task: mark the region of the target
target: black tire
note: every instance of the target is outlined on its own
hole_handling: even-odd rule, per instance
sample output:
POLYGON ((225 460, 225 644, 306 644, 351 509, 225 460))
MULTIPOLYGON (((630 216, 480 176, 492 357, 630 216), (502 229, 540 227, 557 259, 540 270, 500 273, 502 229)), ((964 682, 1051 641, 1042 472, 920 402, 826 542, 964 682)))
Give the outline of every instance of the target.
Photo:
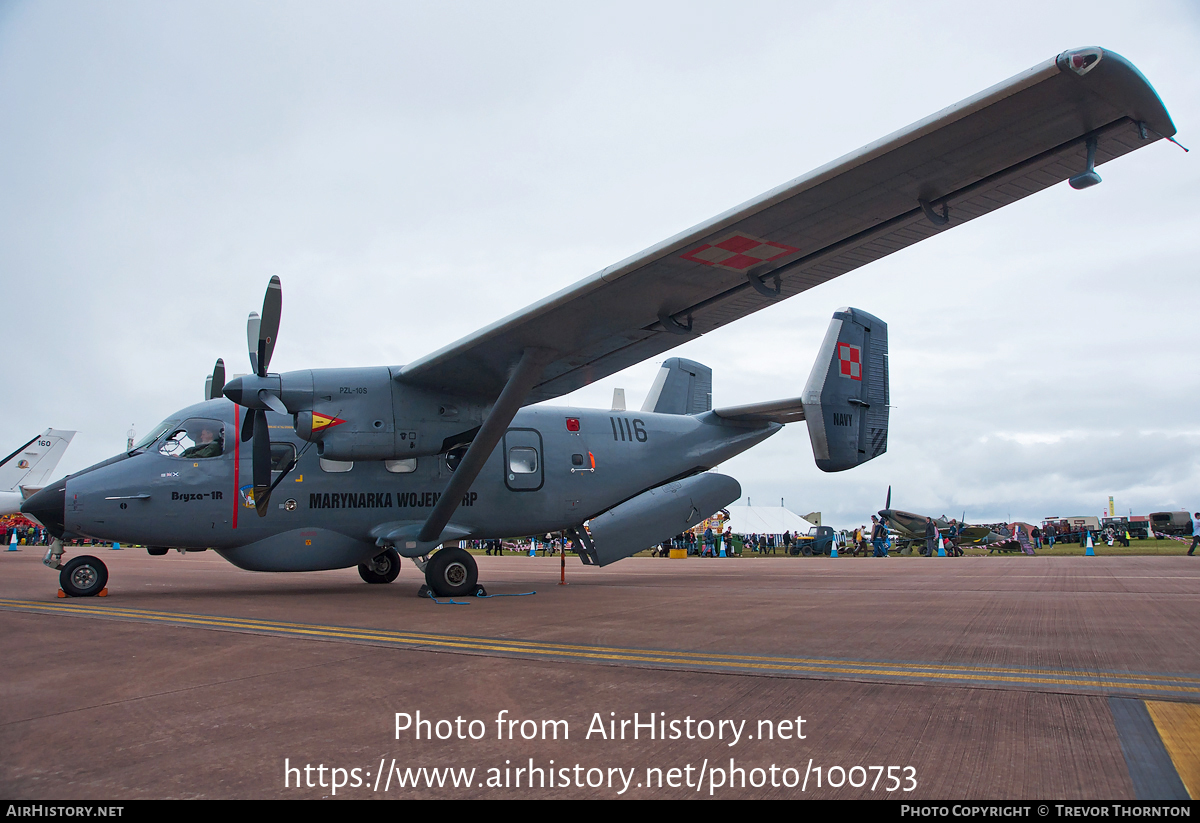
POLYGON ((361 579, 370 584, 385 584, 393 582, 399 576, 401 561, 400 556, 392 547, 373 558, 368 564, 359 564, 358 569, 361 579))
POLYGON ((60 586, 67 595, 74 597, 88 597, 97 595, 105 588, 109 574, 104 563, 94 556, 83 555, 72 559, 60 571, 60 586))
POLYGON ((147 551, 150 556, 164 556, 168 553, 168 548, 162 547, 147 547, 147 551))
POLYGON ((469 595, 475 591, 478 577, 477 564, 473 557, 463 549, 455 547, 444 548, 433 554, 425 570, 426 581, 431 590, 439 597, 452 597, 469 595))

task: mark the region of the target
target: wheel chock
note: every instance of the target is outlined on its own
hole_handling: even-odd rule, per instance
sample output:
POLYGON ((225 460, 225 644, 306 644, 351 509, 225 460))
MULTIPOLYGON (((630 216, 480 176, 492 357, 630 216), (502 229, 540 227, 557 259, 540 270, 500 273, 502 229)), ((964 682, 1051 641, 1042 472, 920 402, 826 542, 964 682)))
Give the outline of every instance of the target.
POLYGON ((427 584, 422 584, 418 590, 417 595, 418 598, 423 598, 428 599, 430 596, 430 592, 429 588, 427 584))
POLYGON ((477 585, 475 589, 471 594, 471 596, 480 597, 488 597, 486 590, 482 585, 477 585))
MULTIPOLYGON (((106 587, 99 592, 93 596, 100 597, 106 597, 109 595, 108 588, 106 587)), ((59 588, 57 592, 57 598, 66 598, 70 597, 63 589, 59 588)))

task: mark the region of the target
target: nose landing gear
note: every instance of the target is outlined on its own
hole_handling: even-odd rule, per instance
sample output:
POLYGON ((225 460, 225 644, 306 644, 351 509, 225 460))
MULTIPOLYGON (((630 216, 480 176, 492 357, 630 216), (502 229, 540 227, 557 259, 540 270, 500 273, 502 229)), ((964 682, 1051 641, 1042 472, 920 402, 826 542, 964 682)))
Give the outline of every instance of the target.
POLYGON ((88 597, 100 595, 104 592, 108 577, 108 571, 104 563, 94 556, 84 555, 70 559, 60 571, 60 586, 65 594, 72 597, 88 597))

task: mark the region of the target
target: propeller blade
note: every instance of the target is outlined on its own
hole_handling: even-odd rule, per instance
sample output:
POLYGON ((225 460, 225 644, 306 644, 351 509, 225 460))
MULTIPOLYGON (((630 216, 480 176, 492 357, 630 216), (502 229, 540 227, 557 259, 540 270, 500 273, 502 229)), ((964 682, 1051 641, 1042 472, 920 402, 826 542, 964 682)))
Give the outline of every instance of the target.
POLYGON ((248 350, 251 363, 251 371, 258 375, 258 353, 259 347, 258 343, 260 331, 260 318, 257 312, 251 312, 248 318, 247 327, 247 336, 248 350))
POLYGON ((265 389, 261 389, 258 393, 259 400, 270 409, 280 414, 289 414, 287 407, 278 396, 265 389))
POLYGON ((208 397, 210 399, 221 397, 225 382, 225 366, 222 358, 218 358, 215 364, 211 379, 210 389, 208 397))
POLYGON ((271 447, 266 412, 262 410, 254 410, 253 415, 254 424, 252 454, 253 494, 255 510, 260 517, 266 516, 271 490, 271 447))
POLYGON ((257 345, 258 357, 258 373, 260 377, 266 376, 273 352, 280 324, 282 300, 281 282, 278 276, 272 276, 269 283, 264 299, 257 345))
POLYGON ((247 409, 242 424, 240 436, 241 442, 247 442, 251 440, 254 434, 254 422, 255 416, 251 409, 247 409))
POLYGON ((205 382, 205 395, 204 393, 205 400, 209 400, 213 399, 212 387, 213 379, 212 375, 207 375, 205 382))
POLYGON ((889 485, 886 499, 885 508, 890 510, 891 506, 890 507, 891 493, 891 486, 889 485))

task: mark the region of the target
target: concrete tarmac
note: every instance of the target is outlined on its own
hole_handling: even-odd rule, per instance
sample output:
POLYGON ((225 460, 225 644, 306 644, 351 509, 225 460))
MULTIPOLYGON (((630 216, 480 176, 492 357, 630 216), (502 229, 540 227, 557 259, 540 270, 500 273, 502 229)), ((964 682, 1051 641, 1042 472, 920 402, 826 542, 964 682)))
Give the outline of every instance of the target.
POLYGON ((481 582, 497 597, 440 603, 415 597, 422 579, 407 561, 395 584, 367 585, 352 571, 268 575, 237 570, 211 552, 151 558, 142 550, 88 550, 109 564, 108 598, 58 599, 57 574, 40 565, 41 549, 0 554, 0 797, 35 800, 173 798, 633 797, 1184 800, 1200 792, 1200 644, 1191 623, 1200 605, 1200 557, 1102 557, 630 559, 600 570, 567 558, 567 586, 558 586, 558 558, 478 557, 481 582))

